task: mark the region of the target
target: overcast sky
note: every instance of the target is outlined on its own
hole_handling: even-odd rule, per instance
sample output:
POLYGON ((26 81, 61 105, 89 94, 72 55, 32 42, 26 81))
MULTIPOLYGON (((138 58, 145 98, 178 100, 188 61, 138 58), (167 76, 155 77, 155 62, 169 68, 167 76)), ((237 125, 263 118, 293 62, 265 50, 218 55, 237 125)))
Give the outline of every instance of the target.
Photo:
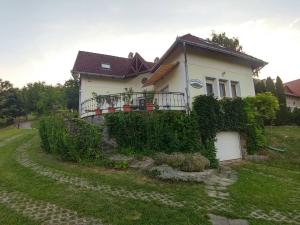
POLYGON ((133 0, 120 1, 112 0, 101 1, 85 0, 28 0, 24 1, 16 0, 0 0, 0 78, 11 81, 15 86, 20 87, 29 82, 40 81, 45 81, 52 84, 61 83, 70 78, 70 71, 73 66, 78 50, 83 50, 126 57, 130 51, 140 53, 147 61, 153 61, 156 56, 161 56, 174 41, 177 36, 189 33, 204 38, 208 38, 212 30, 219 32, 225 31, 228 36, 234 36, 239 38, 245 52, 270 63, 261 71, 260 78, 281 76, 284 81, 300 78, 300 0, 294 0, 250 0, 207 1, 197 0, 193 1, 133 0))

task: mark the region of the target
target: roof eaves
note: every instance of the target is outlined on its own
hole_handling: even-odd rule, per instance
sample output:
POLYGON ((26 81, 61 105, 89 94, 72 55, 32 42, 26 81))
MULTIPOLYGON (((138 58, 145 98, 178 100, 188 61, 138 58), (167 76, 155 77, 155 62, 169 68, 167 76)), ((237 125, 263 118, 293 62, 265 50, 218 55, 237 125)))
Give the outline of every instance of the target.
POLYGON ((225 48, 223 49, 218 48, 213 46, 209 46, 204 44, 191 42, 191 41, 184 40, 179 37, 178 39, 180 42, 188 44, 192 46, 199 47, 206 49, 215 51, 234 56, 250 61, 255 62, 261 64, 261 66, 264 66, 268 64, 268 63, 264 61, 251 56, 249 56, 245 54, 236 53, 231 51, 226 50, 225 48))
POLYGON ((125 75, 119 76, 115 75, 101 74, 96 73, 84 72, 77 71, 71 70, 71 73, 74 74, 85 75, 92 76, 103 77, 108 78, 121 79, 125 79, 126 77, 125 75))
POLYGON ((175 46, 179 43, 179 37, 177 37, 175 41, 163 55, 155 65, 151 68, 151 72, 154 72, 162 63, 165 59, 171 52, 175 46))

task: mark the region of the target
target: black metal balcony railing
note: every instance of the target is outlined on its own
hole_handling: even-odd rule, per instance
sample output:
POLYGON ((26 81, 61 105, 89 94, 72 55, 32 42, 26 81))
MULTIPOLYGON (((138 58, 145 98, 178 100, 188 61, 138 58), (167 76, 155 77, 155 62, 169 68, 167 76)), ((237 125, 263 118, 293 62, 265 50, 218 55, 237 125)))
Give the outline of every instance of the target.
POLYGON ((180 92, 155 92, 151 93, 139 92, 134 92, 129 94, 127 93, 122 93, 106 95, 99 95, 95 97, 88 99, 81 103, 81 107, 80 111, 81 113, 81 117, 86 117, 95 115, 99 115, 111 112, 126 111, 152 111, 153 109, 158 110, 173 110, 186 111, 186 104, 185 100, 184 93, 180 92))

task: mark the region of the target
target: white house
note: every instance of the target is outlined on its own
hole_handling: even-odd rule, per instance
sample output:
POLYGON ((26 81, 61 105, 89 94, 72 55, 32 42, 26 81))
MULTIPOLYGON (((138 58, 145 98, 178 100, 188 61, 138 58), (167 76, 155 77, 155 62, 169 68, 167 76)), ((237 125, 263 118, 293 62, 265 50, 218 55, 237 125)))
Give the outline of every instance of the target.
POLYGON ((291 81, 286 83, 284 83, 284 87, 285 91, 286 99, 287 106, 291 108, 291 110, 294 110, 296 108, 300 108, 300 79, 296 79, 298 80, 291 81))
POLYGON ((161 58, 155 62, 146 62, 138 53, 134 54, 130 53, 128 58, 124 58, 115 56, 79 51, 73 68, 71 72, 74 77, 79 77, 80 81, 80 107, 82 116, 85 112, 82 111, 83 103, 93 97, 93 92, 101 95, 114 94, 124 92, 124 88, 133 88, 134 91, 139 92, 145 89, 151 89, 157 92, 181 92, 184 96, 185 105, 190 105, 194 96, 204 94, 212 94, 217 97, 233 97, 238 96, 243 97, 255 95, 254 86, 252 78, 253 72, 259 70, 268 63, 243 53, 232 50, 206 40, 197 37, 187 33, 186 35, 178 37, 161 58), (200 89, 191 87, 191 82, 200 83, 200 89))
MULTIPOLYGON (((152 100, 156 105, 158 109, 165 110, 189 110, 194 96, 207 94, 215 96, 219 98, 228 97, 246 97, 255 95, 253 79, 252 80, 253 73, 258 71, 268 63, 246 54, 229 49, 222 46, 189 34, 178 37, 160 59, 156 59, 155 62, 147 62, 137 53, 134 54, 130 53, 127 58, 113 56, 80 51, 77 56, 74 66, 71 72, 73 76, 80 79, 80 113, 81 117, 93 115, 100 111, 104 113, 108 112, 108 105, 103 103, 99 105, 99 100, 93 99, 93 92, 100 96, 121 96, 119 93, 124 92, 124 88, 132 88, 135 93, 131 102, 131 106, 133 110, 142 110, 145 103, 145 95, 141 92, 146 89, 153 90, 155 94, 152 100)), ((228 134, 219 137, 219 144, 228 143, 235 146, 239 146, 239 137, 235 135, 231 137, 231 141, 228 142, 228 134)), ((220 159, 226 159, 239 158, 241 153, 231 153, 219 156, 220 159)), ((113 105, 116 110, 123 110, 124 100, 120 97, 113 105)))

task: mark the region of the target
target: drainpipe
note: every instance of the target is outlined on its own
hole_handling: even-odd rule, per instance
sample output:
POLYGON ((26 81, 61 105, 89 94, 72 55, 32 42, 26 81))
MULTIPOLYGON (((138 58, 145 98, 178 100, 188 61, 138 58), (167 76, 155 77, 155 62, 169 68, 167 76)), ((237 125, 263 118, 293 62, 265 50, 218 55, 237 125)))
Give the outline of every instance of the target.
POLYGON ((190 101, 189 86, 189 77, 188 72, 187 57, 186 46, 186 42, 183 42, 184 54, 184 61, 185 69, 186 87, 185 87, 187 102, 187 111, 189 115, 190 112, 190 101))
POLYGON ((79 118, 81 118, 81 97, 82 93, 81 86, 81 77, 79 74, 79 103, 78 101, 79 105, 78 108, 79 118))

